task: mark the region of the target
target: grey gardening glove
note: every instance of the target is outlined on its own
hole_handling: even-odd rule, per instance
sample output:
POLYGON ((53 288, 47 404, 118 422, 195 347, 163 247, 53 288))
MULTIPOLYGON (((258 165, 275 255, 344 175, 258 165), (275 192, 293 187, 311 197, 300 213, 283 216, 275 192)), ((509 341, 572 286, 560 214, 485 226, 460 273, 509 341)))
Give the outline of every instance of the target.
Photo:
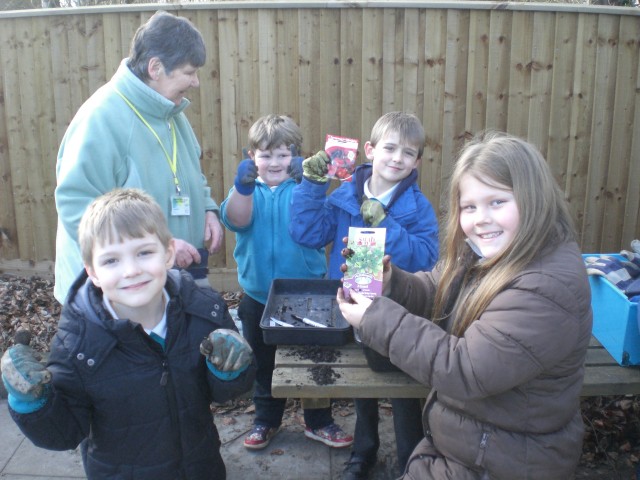
POLYGON ((11 347, 5 352, 0 361, 0 368, 3 382, 8 394, 8 401, 10 406, 19 413, 30 413, 39 409, 48 401, 49 389, 48 385, 51 381, 51 374, 40 361, 40 357, 33 349, 26 345, 18 344, 11 347))
POLYGON ((318 153, 306 159, 302 163, 304 177, 316 183, 326 183, 329 179, 327 175, 328 173, 328 167, 331 162, 330 157, 323 151, 319 151, 318 153))
POLYGON ((363 218, 364 222, 372 227, 376 227, 383 221, 386 216, 385 208, 381 202, 375 199, 371 199, 367 198, 361 205, 360 212, 363 218))
POLYGON ((236 377, 248 367, 252 363, 253 353, 251 347, 241 334, 231 329, 217 329, 210 333, 200 344, 200 353, 205 356, 211 368, 210 369, 215 375, 222 379, 231 379, 236 377))

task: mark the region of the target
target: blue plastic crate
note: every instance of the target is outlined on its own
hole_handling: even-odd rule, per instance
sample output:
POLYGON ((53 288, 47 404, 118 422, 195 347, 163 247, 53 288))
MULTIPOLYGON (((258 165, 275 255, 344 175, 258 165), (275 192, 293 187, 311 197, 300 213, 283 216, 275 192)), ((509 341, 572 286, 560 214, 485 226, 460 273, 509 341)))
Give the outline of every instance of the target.
MULTIPOLYGON (((639 325, 640 321, 638 303, 629 301, 628 297, 619 289, 602 276, 590 275, 589 280, 592 294, 593 326, 593 335, 621 366, 640 365, 640 336, 639 325)), ((619 254, 587 254, 582 257, 605 255, 622 258, 619 254)))

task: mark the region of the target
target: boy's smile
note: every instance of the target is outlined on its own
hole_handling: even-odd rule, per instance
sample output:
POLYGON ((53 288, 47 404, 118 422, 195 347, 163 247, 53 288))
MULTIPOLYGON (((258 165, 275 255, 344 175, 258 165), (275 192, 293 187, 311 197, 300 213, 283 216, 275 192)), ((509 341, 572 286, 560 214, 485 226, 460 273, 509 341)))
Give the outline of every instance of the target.
POLYGON ((460 225, 467 238, 477 246, 485 258, 490 259, 503 251, 513 240, 519 228, 519 213, 512 190, 501 189, 485 184, 470 174, 464 174, 460 181, 460 213, 460 225))
POLYGON ((291 153, 288 146, 282 145, 271 150, 261 149, 256 149, 253 153, 253 158, 256 164, 259 176, 264 183, 271 187, 278 186, 289 178, 288 168, 291 161, 291 153))
POLYGON ((395 131, 389 131, 374 147, 369 141, 365 145, 365 152, 366 156, 372 163, 373 170, 370 188, 375 195, 379 194, 389 189, 408 176, 417 167, 419 159, 417 157, 419 149, 414 146, 400 143, 400 134, 395 131))
POLYGON ((96 242, 94 248, 92 265, 86 267, 88 274, 95 285, 102 289, 104 295, 110 302, 119 317, 126 318, 137 318, 137 314, 149 308, 154 309, 162 299, 168 269, 173 265, 175 253, 172 241, 169 247, 165 249, 156 235, 148 234, 141 238, 124 238, 121 243, 108 243, 103 245, 96 242))

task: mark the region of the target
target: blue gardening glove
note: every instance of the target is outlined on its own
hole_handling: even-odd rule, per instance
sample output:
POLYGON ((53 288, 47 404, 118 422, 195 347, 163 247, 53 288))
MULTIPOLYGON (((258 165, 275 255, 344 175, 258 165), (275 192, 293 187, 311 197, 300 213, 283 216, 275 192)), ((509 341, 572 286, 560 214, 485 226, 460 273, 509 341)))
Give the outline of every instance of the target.
POLYGON ((19 413, 30 413, 36 411, 46 404, 49 396, 49 384, 51 380, 51 374, 40 361, 36 352, 27 345, 17 344, 7 350, 0 361, 0 367, 3 383, 9 395, 8 401, 10 406, 19 413))
POLYGON ((219 378, 226 380, 235 378, 246 369, 252 361, 252 349, 246 340, 236 331, 229 329, 217 329, 210 333, 200 344, 200 352, 206 357, 210 370, 219 378))
POLYGON ((296 183, 300 183, 302 179, 303 173, 303 169, 302 164, 304 159, 298 155, 297 147, 293 144, 289 146, 291 154, 291 161, 287 171, 290 177, 294 179, 296 183))
POLYGON ((236 176, 234 180, 234 185, 237 192, 242 195, 247 196, 253 194, 255 187, 255 183, 258 173, 255 162, 249 158, 246 149, 243 149, 243 155, 245 159, 241 161, 238 167, 236 176))
POLYGON ((330 157, 323 151, 319 151, 318 153, 306 159, 302 162, 303 176, 315 183, 326 183, 329 179, 327 175, 328 173, 328 167, 331 162, 330 157))
POLYGON ((594 256, 585 258, 585 266, 589 275, 599 275, 604 277, 626 294, 628 288, 633 284, 635 279, 640 277, 640 254, 626 251, 622 251, 621 254, 624 258, 619 258, 607 256, 594 256))
POLYGON ((371 199, 367 198, 361 205, 360 212, 363 218, 364 222, 372 227, 376 227, 383 221, 386 216, 385 208, 381 202, 375 199, 371 199))

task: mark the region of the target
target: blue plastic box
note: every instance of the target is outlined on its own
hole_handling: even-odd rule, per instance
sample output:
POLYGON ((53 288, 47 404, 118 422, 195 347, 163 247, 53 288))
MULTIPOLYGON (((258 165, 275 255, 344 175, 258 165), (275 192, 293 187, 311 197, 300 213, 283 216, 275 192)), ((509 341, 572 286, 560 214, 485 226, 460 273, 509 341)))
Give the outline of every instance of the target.
MULTIPOLYGON (((619 364, 623 366, 640 365, 640 340, 638 303, 629 301, 628 297, 619 289, 603 277, 595 275, 588 275, 592 294, 593 326, 593 335, 619 364)), ((582 257, 605 255, 622 258, 619 254, 587 254, 582 257)))

